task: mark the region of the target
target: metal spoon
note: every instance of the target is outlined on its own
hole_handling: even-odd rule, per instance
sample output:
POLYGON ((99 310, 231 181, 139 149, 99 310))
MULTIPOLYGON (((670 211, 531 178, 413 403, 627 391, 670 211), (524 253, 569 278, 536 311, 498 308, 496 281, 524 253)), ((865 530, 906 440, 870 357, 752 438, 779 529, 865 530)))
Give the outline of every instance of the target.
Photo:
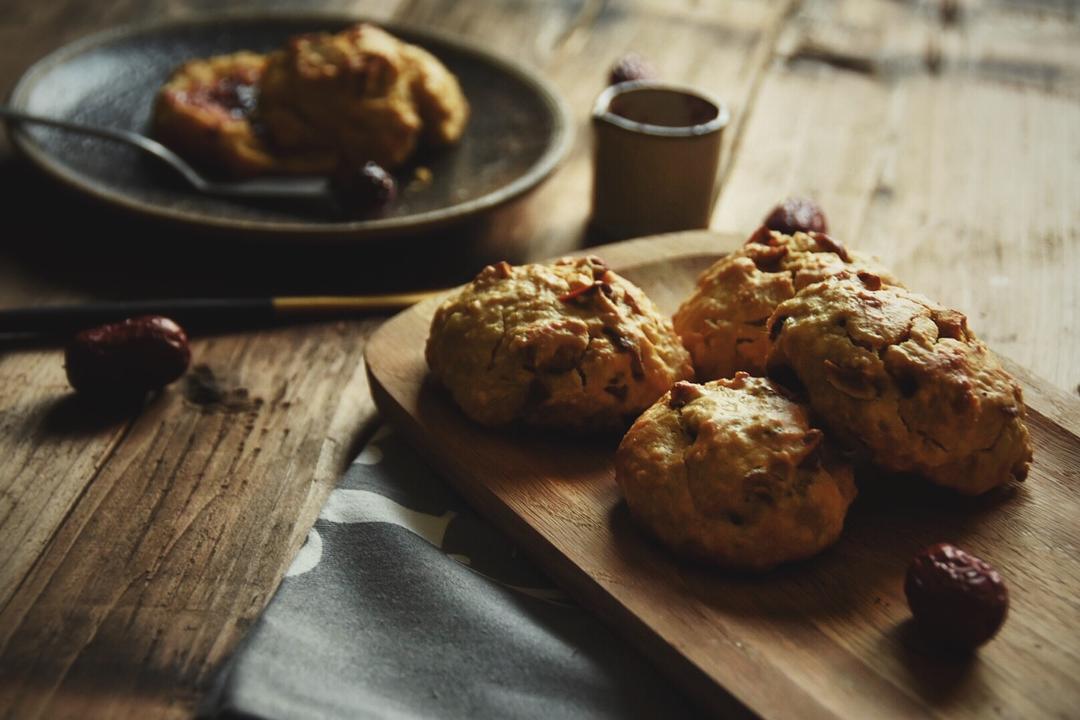
POLYGON ((218 182, 207 179, 173 151, 155 140, 131 131, 80 124, 58 119, 30 114, 0 104, 0 118, 18 122, 34 123, 117 142, 134 147, 151 155, 174 169, 196 190, 205 194, 237 198, 276 198, 323 199, 332 197, 330 182, 327 178, 313 177, 283 178, 229 182, 218 182))

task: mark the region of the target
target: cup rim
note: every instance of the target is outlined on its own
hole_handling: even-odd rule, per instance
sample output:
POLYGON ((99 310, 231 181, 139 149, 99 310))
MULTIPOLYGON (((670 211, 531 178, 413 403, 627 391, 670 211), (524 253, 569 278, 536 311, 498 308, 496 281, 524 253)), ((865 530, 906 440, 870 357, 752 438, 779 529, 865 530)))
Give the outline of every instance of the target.
POLYGON ((709 134, 725 128, 730 120, 730 114, 725 104, 712 94, 690 86, 652 80, 632 80, 609 86, 599 94, 594 104, 592 115, 594 121, 603 121, 627 131, 660 137, 677 138, 695 137, 709 134), (716 116, 704 123, 686 126, 664 126, 634 121, 611 112, 609 107, 616 96, 642 89, 656 89, 691 96, 713 105, 717 110, 716 116))

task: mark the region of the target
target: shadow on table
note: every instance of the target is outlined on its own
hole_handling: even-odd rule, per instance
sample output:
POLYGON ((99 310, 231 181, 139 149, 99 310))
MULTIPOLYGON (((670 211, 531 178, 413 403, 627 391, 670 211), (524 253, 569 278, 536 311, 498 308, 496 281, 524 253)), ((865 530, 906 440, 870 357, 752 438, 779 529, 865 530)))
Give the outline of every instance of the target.
POLYGON ((444 287, 468 281, 484 264, 503 259, 518 263, 527 258, 530 221, 527 211, 527 196, 483 216, 418 236, 331 243, 297 237, 284 239, 247 238, 138 217, 84 197, 43 175, 19 157, 0 154, 0 195, 6 199, 5 231, 0 238, 0 261, 19 268, 22 276, 41 280, 44 286, 111 299, 153 297, 226 296, 302 294, 360 294, 444 287))

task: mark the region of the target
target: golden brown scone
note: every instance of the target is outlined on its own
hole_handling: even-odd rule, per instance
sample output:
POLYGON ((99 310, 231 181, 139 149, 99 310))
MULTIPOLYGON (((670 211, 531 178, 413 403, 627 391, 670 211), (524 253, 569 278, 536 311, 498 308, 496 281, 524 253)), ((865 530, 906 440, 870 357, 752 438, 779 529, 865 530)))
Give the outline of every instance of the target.
POLYGON ((430 53, 415 45, 403 44, 402 51, 406 61, 410 67, 412 95, 422 120, 424 141, 433 146, 445 146, 457 142, 462 135, 469 115, 469 107, 455 75, 430 53))
POLYGON ((371 160, 390 169, 399 166, 408 159, 422 139, 433 145, 448 145, 461 138, 468 116, 468 105, 455 76, 434 56, 418 47, 403 42, 374 25, 362 23, 335 34, 310 34, 293 38, 285 49, 271 55, 260 88, 259 114, 276 146, 287 151, 326 150, 355 166, 371 160))
POLYGON ((772 344, 768 359, 769 375, 803 385, 811 405, 837 440, 865 450, 872 461, 890 471, 921 473, 933 482, 972 496, 1026 475, 1032 456, 1020 387, 968 328, 965 316, 902 288, 885 286, 876 275, 844 273, 803 289, 797 296, 779 305, 769 322, 772 344))
POLYGON ((430 52, 403 42, 372 24, 359 24, 336 34, 308 34, 291 38, 285 49, 266 56, 245 52, 189 62, 180 68, 160 91, 154 114, 154 132, 162 141, 193 161, 239 177, 266 174, 330 174, 344 163, 358 168, 371 160, 391 170, 408 160, 421 140, 434 148, 459 141, 468 119, 469 107, 456 77, 430 52))
POLYGON ((734 569, 763 571, 782 563, 812 556, 832 544, 840 535, 847 510, 856 495, 852 469, 826 448, 823 432, 810 426, 807 409, 788 398, 776 383, 741 372, 731 379, 722 379, 700 385, 680 381, 635 422, 616 453, 616 479, 635 518, 677 554, 734 569))
POLYGON ((504 262, 485 268, 470 284, 436 310, 425 352, 433 376, 441 382, 468 416, 485 425, 496 426, 515 422, 570 431, 622 430, 676 381, 693 376, 688 354, 666 320, 639 288, 607 268, 599 258, 565 258, 549 265, 533 264, 514 267, 504 262))
POLYGON ((195 163, 235 176, 248 176, 269 173, 307 173, 328 171, 333 168, 334 157, 307 153, 283 157, 273 155, 252 127, 252 118, 256 104, 258 83, 266 68, 266 57, 248 51, 187 62, 179 68, 159 92, 153 113, 153 133, 161 141, 195 163))
POLYGON ((895 282, 889 273, 872 260, 847 251, 841 243, 822 233, 797 233, 790 235, 769 231, 763 227, 753 234, 744 246, 718 261, 703 273, 694 292, 681 306, 673 318, 674 327, 690 352, 699 380, 729 377, 740 369, 755 375, 764 375, 768 342, 765 324, 775 307, 805 286, 847 269, 874 271, 889 282, 895 282))
POLYGON ((260 86, 259 115, 276 147, 289 152, 315 150, 334 152, 357 166, 371 160, 390 169, 402 164, 414 150, 420 134, 422 120, 412 100, 410 73, 401 49, 402 43, 388 33, 370 24, 361 24, 336 34, 316 33, 291 38, 285 49, 271 54, 260 86))

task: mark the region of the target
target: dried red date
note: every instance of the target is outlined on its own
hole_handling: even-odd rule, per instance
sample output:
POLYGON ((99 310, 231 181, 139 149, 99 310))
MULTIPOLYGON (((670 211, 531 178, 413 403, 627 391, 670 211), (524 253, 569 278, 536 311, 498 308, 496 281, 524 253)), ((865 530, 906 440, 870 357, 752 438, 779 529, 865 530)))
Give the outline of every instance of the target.
POLYGON ((335 172, 331 186, 341 207, 349 213, 358 217, 371 216, 382 212, 395 201, 397 194, 397 183, 393 176, 382 167, 374 162, 368 162, 359 168, 344 165, 335 172))
POLYGON ((615 62, 609 71, 609 85, 613 85, 634 80, 648 80, 657 78, 657 72, 652 64, 636 53, 628 53, 615 62))
POLYGON ((782 203, 773 208, 764 221, 764 225, 768 228, 788 235, 798 232, 815 232, 826 233, 828 229, 827 221, 824 212, 814 201, 804 198, 789 198, 782 203))
POLYGON ((65 368, 70 385, 80 393, 102 396, 138 396, 167 385, 185 373, 190 361, 190 351, 186 334, 180 326, 170 319, 159 316, 143 316, 79 332, 69 344, 65 353, 65 368))
POLYGON ((908 568, 904 590, 916 622, 935 641, 948 646, 965 649, 974 648, 986 642, 994 636, 1003 624, 1008 610, 1008 593, 1000 575, 987 563, 949 544, 942 543, 928 548, 917 555, 908 568))

